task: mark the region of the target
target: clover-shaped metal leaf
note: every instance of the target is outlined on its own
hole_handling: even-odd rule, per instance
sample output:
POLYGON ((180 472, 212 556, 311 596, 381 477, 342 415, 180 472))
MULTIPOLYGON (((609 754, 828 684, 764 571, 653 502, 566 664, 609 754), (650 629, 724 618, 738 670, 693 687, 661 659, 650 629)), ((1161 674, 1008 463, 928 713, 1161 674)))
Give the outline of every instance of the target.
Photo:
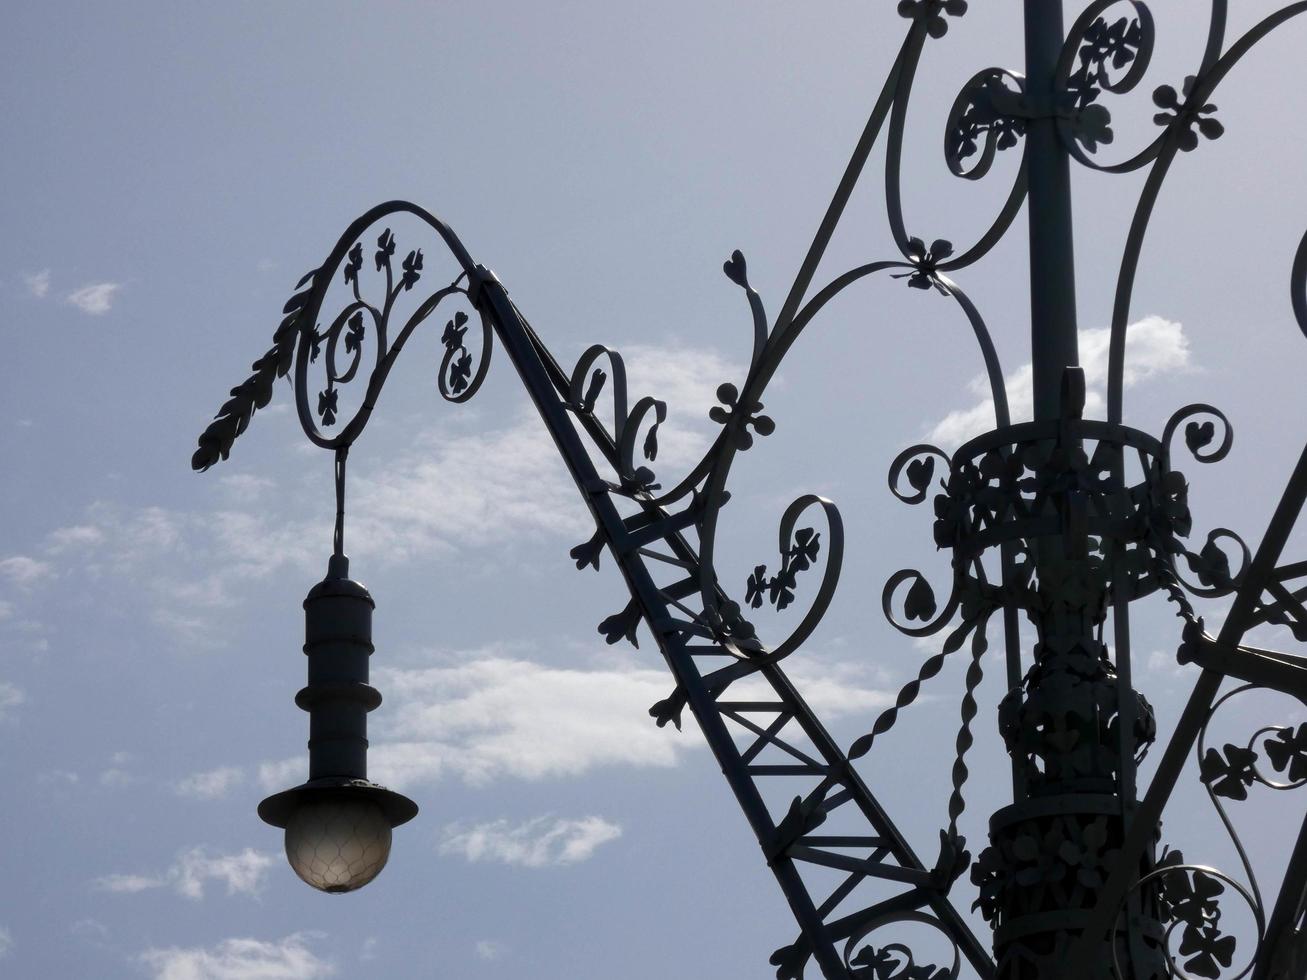
POLYGON ((1114 132, 1111 126, 1111 114, 1103 105, 1094 104, 1086 107, 1076 115, 1074 125, 1074 134, 1090 153, 1096 152, 1100 145, 1110 145, 1114 140, 1114 132))
POLYGON ((1235 936, 1223 936, 1218 926, 1213 924, 1200 928, 1186 927, 1179 949, 1180 956, 1192 956, 1183 966, 1191 975, 1218 980, 1221 974, 1221 967, 1229 967, 1233 961, 1236 945, 1235 936))
POLYGON ((1210 103, 1196 105, 1191 103, 1190 98, 1196 84, 1194 76, 1188 76, 1183 84, 1183 96, 1170 85, 1162 85, 1153 92, 1153 102, 1163 111, 1154 115, 1154 123, 1164 127, 1175 125, 1179 127, 1177 138, 1179 149, 1188 152, 1196 148, 1199 142, 1198 133, 1210 140, 1219 139, 1224 133, 1224 125, 1210 115, 1217 110, 1217 106, 1210 103))
POLYGON ((769 590, 769 600, 779 611, 783 611, 795 598, 795 589, 796 580, 793 571, 786 571, 772 578, 768 584, 769 590))
POLYGON ((730 419, 732 411, 739 397, 739 392, 735 385, 728 382, 720 385, 716 392, 716 396, 721 405, 712 407, 709 412, 709 416, 712 421, 725 425, 730 419))
POLYGON ((423 254, 421 250, 414 250, 409 253, 402 263, 403 274, 401 280, 404 289, 408 290, 419 281, 423 264, 423 254))
POLYGON ((928 248, 922 239, 914 236, 909 239, 905 253, 908 260, 915 268, 910 272, 895 274, 892 278, 907 279, 909 287, 924 290, 935 289, 944 294, 948 294, 937 275, 937 264, 943 261, 953 254, 953 247, 951 241, 944 239, 935 239, 928 248))
POLYGON ((394 237, 389 227, 382 232, 377 241, 377 250, 375 254, 376 270, 380 271, 388 265, 396 247, 394 237))
POLYGON ((334 388, 330 387, 319 393, 317 412, 325 426, 331 426, 336 422, 337 413, 338 391, 334 388))
POLYGON ((737 449, 742 451, 750 448, 753 444, 753 435, 748 431, 750 427, 761 436, 767 436, 775 432, 775 422, 768 416, 759 414, 764 405, 758 401, 747 406, 741 405, 739 391, 734 384, 727 382, 719 386, 716 393, 720 405, 712 407, 709 412, 710 419, 725 426, 739 415, 743 420, 733 431, 733 441, 737 449))
POLYGON ((473 359, 470 353, 463 352, 451 364, 449 370, 449 379, 450 389, 453 394, 458 394, 466 390, 469 385, 473 366, 473 359))
POLYGON ((795 543, 791 553, 791 567, 797 571, 806 570, 818 556, 820 551, 820 534, 813 527, 799 529, 795 534, 795 543))
POLYGON ((1227 587, 1233 582, 1229 559, 1213 538, 1209 540, 1197 555, 1187 554, 1187 561, 1202 585, 1210 588, 1227 587))
POLYGON ((1307 722, 1295 729, 1286 726, 1279 729, 1273 738, 1265 742, 1265 751, 1273 767, 1279 772, 1286 772, 1290 781, 1299 782, 1307 779, 1307 722))
POLYGON ((1210 749, 1200 761, 1200 780, 1209 786, 1215 795, 1237 800, 1246 800, 1248 787, 1255 779, 1254 769, 1258 756, 1254 750, 1227 743, 1224 747, 1224 756, 1214 748, 1210 749))
POLYGON ((458 311, 452 319, 447 322, 441 337, 442 344, 449 350, 456 350, 464 346, 464 342, 467 330, 468 315, 464 312, 458 311))
POLYGON ((948 27, 944 14, 955 17, 959 17, 965 14, 968 8, 967 0, 901 0, 897 8, 899 15, 905 18, 925 21, 927 32, 935 39, 941 38, 947 33, 948 27))
POLYGON ((758 564, 754 569, 746 582, 746 603, 753 608, 760 608, 763 604, 767 588, 767 564, 758 564))
POLYGON ((362 243, 355 243, 348 253, 347 261, 343 269, 344 282, 357 282, 359 272, 362 265, 362 243))
POLYGON ((363 311, 358 311, 349 319, 344 340, 344 344, 346 353, 353 353, 360 350, 365 334, 363 311))

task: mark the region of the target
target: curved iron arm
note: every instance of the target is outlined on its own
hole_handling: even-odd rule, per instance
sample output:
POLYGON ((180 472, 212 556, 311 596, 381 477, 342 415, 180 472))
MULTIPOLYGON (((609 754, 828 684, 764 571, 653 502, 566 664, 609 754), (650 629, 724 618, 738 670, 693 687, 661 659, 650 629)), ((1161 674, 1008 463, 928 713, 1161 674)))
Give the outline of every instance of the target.
POLYGON ((1166 126, 1155 145, 1158 149, 1150 158, 1152 165, 1138 201, 1127 238, 1117 282, 1110 336, 1107 403, 1108 420, 1119 422, 1122 416, 1126 334, 1134 285, 1148 224, 1166 177, 1178 153, 1198 145, 1194 127, 1209 122, 1203 129, 1217 139, 1224 129, 1210 127, 1210 114, 1215 108, 1208 100, 1225 77, 1255 45, 1289 20, 1307 11, 1307 2, 1293 3, 1265 18, 1219 55, 1224 32, 1226 2, 1214 0, 1212 26, 1199 74, 1188 81, 1182 102, 1173 88, 1164 85, 1153 95, 1160 108, 1172 110, 1173 114, 1161 113, 1155 118, 1166 126))
MULTIPOLYGON (((635 619, 645 620, 674 675, 673 696, 650 710, 658 724, 677 723, 684 707, 692 711, 734 790, 801 927, 802 939, 778 954, 778 966, 797 978, 810 956, 827 977, 845 976, 845 963, 871 931, 925 907, 982 976, 992 975, 992 960, 945 897, 955 871, 959 841, 948 841, 933 867, 922 863, 776 663, 811 633, 835 590, 841 541, 838 513, 829 501, 801 496, 783 517, 778 543, 798 571, 815 557, 812 535, 796 525, 810 505, 826 510, 831 538, 825 549, 827 571, 812 608, 788 640, 773 649, 749 641, 739 625, 724 628, 721 611, 733 605, 682 532, 703 525, 704 493, 655 496, 648 487, 653 475, 632 466, 633 438, 643 418, 664 417, 658 401, 643 398, 629 411, 622 359, 604 347, 590 347, 570 374, 560 367, 492 274, 475 264, 449 228, 414 205, 391 201, 352 224, 300 297, 292 300, 279 335, 294 337, 297 399, 305 431, 315 443, 338 453, 338 494, 343 495, 344 454, 366 425, 391 367, 408 337, 448 298, 464 298, 493 332, 525 386, 597 523, 596 538, 572 552, 579 565, 598 564, 600 548, 608 548, 633 594, 628 611, 600 626, 613 638, 632 636, 635 619), (416 307, 390 345, 386 341, 393 300, 405 281, 386 275, 386 302, 370 305, 358 284, 362 236, 397 213, 416 215, 439 233, 462 270, 454 283, 436 289, 416 307), (371 310, 375 363, 362 404, 349 421, 334 418, 323 395, 355 380, 369 331, 355 333, 348 364, 338 371, 334 359, 353 317, 371 310), (850 856, 811 831, 838 809, 865 823, 866 858, 850 856), (814 785, 787 813, 772 814, 760 786, 777 778, 792 786, 803 775, 814 785), (909 892, 851 914, 844 900, 860 883, 909 884, 909 892), (355 295, 325 330, 317 327, 329 282, 340 275, 355 295), (844 886, 829 895, 813 894, 802 869, 830 867, 832 861, 849 873, 844 886), (730 699, 729 686, 749 675, 764 681, 773 700, 747 703, 730 699), (307 371, 322 356, 327 380, 315 418, 307 371), (598 417, 602 387, 611 382, 614 425, 611 432, 598 417), (581 435, 586 434, 618 479, 601 476, 581 435), (761 765, 753 760, 766 748, 791 756, 789 765, 761 765), (730 730, 741 727, 756 737, 752 748, 739 749, 730 730), (711 598, 701 611, 687 605, 705 581, 711 598), (636 503, 638 514, 623 519, 614 504, 618 496, 636 503), (727 666, 704 673, 704 657, 729 656, 727 666), (657 569, 674 568, 677 580, 666 584, 657 569), (678 513, 666 505, 692 497, 678 513), (341 429, 329 437, 322 427, 341 429)), ((236 420, 237 435, 260 402, 228 404, 203 436, 194 463, 201 469, 231 450, 222 438, 236 420)), ((481 370, 461 390, 447 392, 452 350, 461 350, 466 322, 455 317, 446 324, 442 393, 459 401, 478 386, 490 348, 483 344, 481 370)), ((386 272, 394 237, 387 228, 378 239, 376 265, 386 272)), ((779 355, 769 346, 756 361, 751 379, 773 370, 779 355)), ((739 432, 727 422, 721 444, 739 432)), ((795 329, 782 345, 786 350, 801 331, 795 329)), ((343 533, 338 530, 336 552, 341 552, 343 533)))

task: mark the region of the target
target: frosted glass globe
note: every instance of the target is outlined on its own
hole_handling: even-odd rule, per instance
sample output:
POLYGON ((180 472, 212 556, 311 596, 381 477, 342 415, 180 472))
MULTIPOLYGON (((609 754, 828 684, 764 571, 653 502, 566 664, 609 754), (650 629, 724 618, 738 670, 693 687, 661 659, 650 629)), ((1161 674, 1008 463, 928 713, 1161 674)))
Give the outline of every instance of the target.
POLYGON ((392 829, 379 806, 367 799, 330 798, 306 803, 295 810, 285 827, 285 849, 290 864, 299 877, 314 888, 331 893, 347 892, 360 888, 375 878, 386 864, 392 843, 392 829))

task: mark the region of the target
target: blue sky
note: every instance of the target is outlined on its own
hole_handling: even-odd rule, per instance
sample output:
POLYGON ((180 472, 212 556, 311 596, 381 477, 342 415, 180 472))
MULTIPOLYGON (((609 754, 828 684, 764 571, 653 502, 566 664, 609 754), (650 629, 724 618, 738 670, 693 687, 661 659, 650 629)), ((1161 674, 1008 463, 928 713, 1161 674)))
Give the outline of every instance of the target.
MULTIPOLYGON (((196 435, 269 341, 283 302, 354 217, 381 200, 407 197, 448 220, 567 365, 594 341, 623 350, 636 392, 669 401, 660 476, 689 466, 708 439, 715 386, 741 377, 752 341, 746 309, 719 267, 737 246, 772 313, 778 309, 906 27, 890 3, 397 3, 23 4, 8 10, 1 46, 0 300, 8 368, 0 418, 0 507, 0 824, 12 830, 0 900, 0 972, 7 976, 240 980, 294 978, 665 977, 757 978, 796 928, 698 732, 656 730, 645 711, 672 688, 652 645, 606 647, 594 626, 626 601, 614 570, 576 572, 567 553, 592 527, 504 358, 473 402, 451 407, 434 390, 439 337, 415 337, 350 463, 352 569, 377 597, 373 771, 422 805, 377 882, 347 898, 313 894, 284 866, 278 834, 254 816, 258 799, 304 777, 306 718, 291 702, 303 679, 301 600, 330 553, 330 457, 303 440, 284 384, 224 464, 199 477, 188 466, 196 435)), ((1216 98, 1227 136, 1181 158, 1159 204, 1137 289, 1127 421, 1158 432, 1174 408, 1200 399, 1223 407, 1236 427, 1235 450, 1223 465, 1189 469, 1197 527, 1233 526, 1255 543, 1303 441, 1305 342, 1288 308, 1288 266, 1307 223, 1306 146, 1294 133, 1305 26, 1291 25, 1232 76, 1216 98)), ((949 449, 984 415, 979 362, 964 325, 939 297, 884 283, 848 291, 795 350, 766 403, 779 428, 738 466, 722 533, 722 576, 741 586, 789 499, 816 491, 839 501, 850 532, 845 570, 831 615, 789 666, 795 681, 846 746, 930 654, 880 621, 882 582, 907 564, 941 575, 926 511, 905 509, 884 491, 886 467, 902 447, 932 437, 949 449)), ((905 158, 905 205, 913 232, 965 242, 983 228, 1006 194, 1007 160, 976 186, 949 178, 939 149, 943 122, 958 87, 980 67, 1021 64, 1015 4, 975 4, 924 60, 905 158)), ((954 664, 864 766, 866 779, 922 851, 942 827, 962 668, 954 664)), ((1083 361, 1098 390, 1114 272, 1139 179, 1075 173, 1083 361)), ((1017 392, 1029 353, 1023 228, 960 279, 987 317, 1017 392)), ((1136 614, 1137 680, 1168 729, 1193 676, 1174 665, 1175 619, 1159 600, 1136 614)), ((1158 3, 1159 49, 1148 79, 1117 114, 1120 146, 1151 130, 1150 86, 1181 81, 1201 49, 1200 26, 1158 3)), ((884 220, 877 155, 817 278, 894 253, 884 220)), ((965 832, 977 846, 1007 778, 993 722, 1000 670, 984 685, 965 832)), ((1301 800, 1263 793, 1235 814, 1274 891, 1276 853, 1303 813, 1301 800)), ((1166 832, 1192 858, 1228 865, 1232 854, 1192 777, 1168 814, 1166 832)), ((1230 738, 1261 717, 1301 721, 1292 704, 1231 705, 1230 738)), ((1274 5, 1239 4, 1236 29, 1274 5)), ((397 225, 401 250, 427 243, 397 225)))

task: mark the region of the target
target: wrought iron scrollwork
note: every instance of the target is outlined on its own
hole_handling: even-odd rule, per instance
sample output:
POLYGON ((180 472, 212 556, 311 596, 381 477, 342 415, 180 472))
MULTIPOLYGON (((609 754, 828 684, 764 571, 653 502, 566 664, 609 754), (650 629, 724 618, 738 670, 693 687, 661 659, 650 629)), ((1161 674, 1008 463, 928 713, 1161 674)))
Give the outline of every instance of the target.
POLYGON ((854 980, 958 980, 962 967, 962 959, 956 943, 952 941, 943 925, 935 917, 919 912, 910 911, 886 914, 869 923, 846 941, 843 953, 845 965, 854 980), (950 963, 938 966, 930 962, 917 963, 913 950, 902 942, 892 942, 878 946, 868 942, 874 933, 890 925, 925 924, 948 941, 950 963))
MULTIPOLYGON (((622 571, 632 598, 597 627, 608 643, 637 643, 642 623, 667 661, 676 686, 649 711, 656 724, 677 726, 690 709, 717 757, 799 922, 800 937, 772 956, 779 980, 799 980, 810 961, 840 980, 956 980, 965 959, 986 980, 1069 975, 1108 945, 1117 961, 1127 950, 1137 975, 1221 978, 1235 966, 1235 940, 1221 931, 1221 896, 1239 892, 1282 963, 1307 952, 1289 927, 1305 914, 1285 898, 1269 913, 1221 800, 1243 799, 1255 784, 1283 791, 1307 785, 1307 726, 1263 726, 1246 742, 1206 748, 1206 723, 1227 698, 1261 686, 1307 698, 1307 660, 1245 646, 1246 630, 1274 623, 1307 643, 1307 562, 1280 563, 1280 549, 1307 496, 1307 452, 1256 554, 1231 530, 1216 527, 1194 546, 1186 477, 1172 466, 1180 438, 1197 463, 1219 462, 1231 450, 1232 428, 1220 410, 1198 403, 1175 412, 1160 438, 1121 424, 1126 334, 1139 256, 1162 185, 1177 156, 1223 134, 1212 93, 1252 46, 1307 7, 1294 2, 1225 46, 1226 2, 1213 0, 1204 54, 1190 79, 1152 88, 1159 134, 1119 163, 1098 159, 1115 141, 1111 102, 1141 86, 1152 62, 1157 26, 1142 0, 1093 0, 1062 39, 1060 27, 1038 84, 1001 67, 979 70, 960 90, 945 120, 945 163, 957 178, 981 181, 1005 152, 1016 173, 994 220, 970 246, 920 234, 904 216, 902 152, 909 100, 926 45, 945 36, 967 10, 964 0, 901 0, 909 30, 819 230, 774 321, 737 250, 721 268, 748 301, 750 342, 745 376, 721 380, 708 420, 718 427, 705 454, 677 478, 657 475, 660 431, 674 407, 652 395, 632 399, 621 353, 596 343, 565 372, 492 276, 435 216, 404 201, 380 205, 351 224, 322 265, 299 280, 268 349, 200 437, 192 465, 203 470, 223 459, 292 366, 300 423, 313 443, 336 452, 337 554, 341 548, 345 454, 367 424, 395 359, 418 326, 442 314, 437 389, 451 403, 473 398, 487 376, 494 336, 517 368, 596 521, 595 535, 569 552, 578 569, 599 567, 605 549, 622 571), (882 273, 931 299, 954 303, 976 340, 994 405, 994 428, 951 453, 920 443, 901 452, 888 470, 891 494, 908 505, 932 504, 934 541, 951 559, 946 589, 910 567, 892 574, 881 593, 884 616, 902 635, 943 637, 865 734, 841 751, 790 683, 781 664, 812 636, 831 603, 844 565, 844 521, 832 500, 804 493, 780 515, 776 557, 759 562, 734 594, 718 577, 719 526, 733 463, 776 431, 766 390, 793 346, 836 295, 882 273), (951 274, 977 263, 1004 237, 1027 199, 1034 135, 1095 171, 1147 171, 1117 278, 1109 347, 1106 421, 1084 419, 1084 376, 1068 370, 1060 415, 1013 424, 999 358, 983 316, 951 274), (922 863, 854 769, 958 651, 968 647, 947 810, 934 865, 922 863), (1178 659, 1202 668, 1191 712, 1176 731, 1145 802, 1134 810, 1135 767, 1158 737, 1152 707, 1130 684, 1127 614, 1129 603, 1161 591, 1185 620, 1178 659), (1001 612, 1008 672, 998 727, 1012 761, 1016 803, 993 816, 989 840, 973 863, 958 829, 994 614, 1001 612), (1189 739, 1197 739, 1200 776, 1239 850, 1249 886, 1169 851, 1157 859, 1152 835, 1189 739), (899 257, 864 262, 811 289, 830 240, 874 147, 884 136, 887 230, 899 257), (969 868, 980 914, 995 930, 997 957, 989 958, 948 899, 954 884, 969 868), (909 923, 934 928, 951 941, 951 953, 928 961, 882 931, 909 923), (1193 600, 1232 595, 1235 608, 1218 638, 1207 635, 1193 600), (748 614, 767 605, 798 622, 779 638, 760 635, 748 614), (415 218, 438 242, 401 246, 390 224, 415 218), (444 246, 457 274, 433 288, 429 259, 444 246), (1038 634, 1032 663, 1022 661, 1017 617, 1024 614, 1038 634), (818 831, 839 810, 863 831, 825 837, 818 831), (803 786, 778 812, 761 785, 803 786), (830 891, 803 876, 812 867, 846 876, 830 891), (352 383, 366 390, 351 412, 340 396, 352 383), (1217 699, 1222 676, 1239 677, 1246 685, 1217 699), (737 700, 732 693, 746 679, 765 695, 737 700), (333 286, 349 293, 338 309, 324 309, 333 286), (1114 647, 1104 634, 1109 611, 1118 634, 1114 647)), ((1307 335, 1307 236, 1294 259, 1291 302, 1307 335)), ((1307 828, 1288 879, 1307 889, 1307 828)))
MULTIPOLYGON (((1256 921, 1256 930, 1259 941, 1264 929, 1264 919, 1259 898, 1221 870, 1201 865, 1185 864, 1181 851, 1169 851, 1152 871, 1140 878, 1136 891, 1151 895, 1172 921, 1163 947, 1169 976, 1182 980, 1241 980, 1256 967, 1256 948, 1241 970, 1227 973, 1236 960, 1237 937, 1222 930, 1223 902, 1227 885, 1246 902, 1256 921)), ((1126 977, 1117 956, 1114 967, 1117 977, 1126 977)))
MULTIPOLYGON (((322 265, 299 280, 296 293, 286 302, 272 349, 253 365, 255 373, 237 388, 201 437, 191 465, 199 471, 228 456, 235 439, 245 430, 255 410, 268 404, 275 379, 288 375, 293 363, 296 400, 301 424, 308 438, 320 447, 334 450, 350 446, 365 428, 390 369, 411 334, 449 298, 461 295, 475 307, 473 293, 480 274, 461 245, 444 224, 421 208, 405 202, 392 202, 376 207, 351 224, 322 265), (424 281, 424 254, 421 248, 410 249, 396 268, 397 240, 388 226, 379 234, 369 256, 377 274, 385 275, 379 298, 364 296, 365 242, 374 226, 397 214, 415 216, 437 234, 451 252, 460 271, 452 283, 433 290, 398 326, 390 321, 398 299, 424 281), (340 392, 346 385, 364 378, 366 390, 356 410, 347 418, 341 417, 340 392), (352 298, 320 327, 330 286, 338 280, 349 288, 352 298), (321 386, 310 383, 310 370, 320 362, 324 378, 321 386), (360 374, 371 346, 371 369, 360 374)), ((492 327, 486 315, 480 312, 481 340, 479 360, 466 349, 469 313, 459 310, 446 324, 442 338, 445 351, 438 373, 438 388, 445 399, 459 403, 473 397, 487 374, 490 361, 492 327)))
POLYGON ((1091 169, 1117 173, 1128 172, 1144 166, 1159 154, 1164 139, 1159 136, 1152 144, 1122 163, 1102 165, 1091 157, 1100 147, 1114 142, 1110 111, 1102 102, 1103 94, 1123 95, 1133 90, 1146 74, 1155 45, 1155 26, 1148 6, 1138 0, 1097 0, 1083 12, 1069 31, 1056 77, 1058 131, 1070 155, 1091 169), (1130 7, 1130 15, 1109 20, 1105 13, 1115 7, 1130 7))
POLYGON ((1024 79, 1017 73, 997 68, 989 68, 977 73, 966 83, 954 102, 946 124, 945 159, 950 170, 955 176, 978 181, 988 173, 997 153, 1018 146, 1025 133, 1024 79), (977 157, 974 163, 968 163, 972 157, 977 157))

